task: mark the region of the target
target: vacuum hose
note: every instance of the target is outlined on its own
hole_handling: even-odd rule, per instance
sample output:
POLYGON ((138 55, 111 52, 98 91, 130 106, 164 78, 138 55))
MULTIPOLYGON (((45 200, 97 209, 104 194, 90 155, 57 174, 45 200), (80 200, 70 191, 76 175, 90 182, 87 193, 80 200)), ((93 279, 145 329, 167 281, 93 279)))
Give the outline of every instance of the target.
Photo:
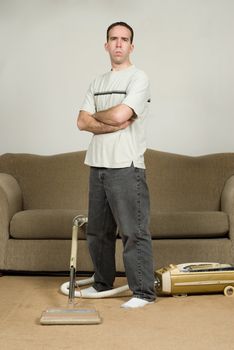
MULTIPOLYGON (((74 296, 76 297, 80 297, 90 299, 94 299, 105 298, 117 295, 121 293, 129 290, 129 286, 127 285, 123 285, 125 286, 118 287, 111 290, 94 293, 86 293, 83 295, 82 296, 82 291, 75 291, 74 296)), ((84 286, 90 284, 94 282, 94 275, 91 277, 83 280, 77 281, 76 282, 76 286, 84 286)), ((68 295, 69 295, 69 289, 70 283, 68 282, 66 282, 61 285, 60 290, 63 294, 68 295)))
POLYGON ((69 296, 69 303, 74 303, 74 297, 93 298, 103 298, 113 296, 121 293, 125 291, 129 290, 129 286, 127 285, 110 290, 101 292, 93 293, 86 293, 88 292, 82 294, 82 290, 78 291, 75 290, 75 287, 88 285, 94 283, 94 275, 90 278, 78 281, 75 281, 76 271, 77 250, 78 242, 78 234, 79 228, 83 226, 88 220, 87 216, 82 215, 78 215, 73 219, 72 236, 71 254, 70 261, 70 281, 63 283, 60 287, 60 291, 64 294, 69 296))

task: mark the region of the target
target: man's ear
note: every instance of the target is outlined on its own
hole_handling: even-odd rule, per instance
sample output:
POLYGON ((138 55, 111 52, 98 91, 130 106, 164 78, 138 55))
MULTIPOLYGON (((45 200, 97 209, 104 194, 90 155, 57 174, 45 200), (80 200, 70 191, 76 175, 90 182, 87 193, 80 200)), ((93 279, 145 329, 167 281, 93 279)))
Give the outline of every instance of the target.
POLYGON ((107 41, 104 45, 105 50, 108 51, 108 43, 107 41))
POLYGON ((131 43, 131 47, 130 52, 133 52, 134 48, 135 48, 133 43, 132 45, 131 43))

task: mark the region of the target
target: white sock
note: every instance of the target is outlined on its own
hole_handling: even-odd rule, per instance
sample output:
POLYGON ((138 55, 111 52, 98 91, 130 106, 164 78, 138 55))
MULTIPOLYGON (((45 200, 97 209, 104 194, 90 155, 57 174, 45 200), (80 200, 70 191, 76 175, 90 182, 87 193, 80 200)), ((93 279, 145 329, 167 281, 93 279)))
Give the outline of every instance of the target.
POLYGON ((84 297, 90 294, 98 293, 97 292, 97 291, 94 287, 90 286, 92 287, 85 288, 81 290, 81 293, 80 291, 76 291, 76 293, 75 293, 77 297, 84 297))
POLYGON ((126 308, 137 308, 144 307, 146 305, 154 303, 155 302, 152 302, 139 298, 134 297, 132 298, 127 302, 125 302, 125 303, 121 305, 121 307, 126 308))

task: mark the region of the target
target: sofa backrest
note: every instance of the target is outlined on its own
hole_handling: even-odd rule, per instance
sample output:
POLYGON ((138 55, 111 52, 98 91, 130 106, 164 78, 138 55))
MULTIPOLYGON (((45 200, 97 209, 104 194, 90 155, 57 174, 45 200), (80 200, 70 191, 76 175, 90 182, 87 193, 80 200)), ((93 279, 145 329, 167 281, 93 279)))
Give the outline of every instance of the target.
POLYGON ((147 150, 145 156, 147 171, 147 177, 151 198, 151 209, 155 212, 167 211, 171 212, 178 211, 215 211, 220 210, 220 198, 225 182, 230 176, 234 174, 234 153, 225 153, 213 154, 195 157, 187 156, 152 150, 147 150))
POLYGON ((88 197, 87 199, 88 186, 89 168, 84 165, 84 161, 85 151, 80 151, 49 156, 45 156, 26 154, 5 154, 0 157, 0 172, 5 172, 14 176, 17 180, 21 188, 23 197, 23 206, 25 210, 30 209, 87 209, 88 197))
MULTIPOLYGON (((220 210, 220 198, 225 182, 230 176, 234 174, 234 153, 224 153, 195 157, 180 155, 148 149, 145 154, 147 182, 149 186, 151 201, 151 208, 154 212, 197 211, 213 211, 220 210)), ((85 151, 73 152, 49 156, 45 156, 25 154, 5 154, 0 157, 0 172, 5 172, 14 176, 19 183, 22 191, 24 209, 83 209, 87 210, 88 204, 88 189, 89 167, 84 164, 85 151)))

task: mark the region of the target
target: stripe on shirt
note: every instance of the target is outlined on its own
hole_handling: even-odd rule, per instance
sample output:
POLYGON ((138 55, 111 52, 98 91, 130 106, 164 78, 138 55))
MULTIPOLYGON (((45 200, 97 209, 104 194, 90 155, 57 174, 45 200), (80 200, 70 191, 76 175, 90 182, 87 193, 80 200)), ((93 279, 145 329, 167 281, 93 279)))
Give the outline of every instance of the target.
POLYGON ((121 91, 117 90, 115 91, 115 90, 113 91, 99 92, 94 93, 94 96, 106 95, 115 94, 122 94, 126 95, 126 91, 121 91))
MULTIPOLYGON (((121 91, 117 90, 115 91, 110 91, 102 92, 98 92, 94 93, 94 96, 108 95, 115 94, 122 94, 126 95, 127 94, 126 91, 121 91)), ((151 101, 151 99, 148 99, 147 102, 150 103, 151 101)))

